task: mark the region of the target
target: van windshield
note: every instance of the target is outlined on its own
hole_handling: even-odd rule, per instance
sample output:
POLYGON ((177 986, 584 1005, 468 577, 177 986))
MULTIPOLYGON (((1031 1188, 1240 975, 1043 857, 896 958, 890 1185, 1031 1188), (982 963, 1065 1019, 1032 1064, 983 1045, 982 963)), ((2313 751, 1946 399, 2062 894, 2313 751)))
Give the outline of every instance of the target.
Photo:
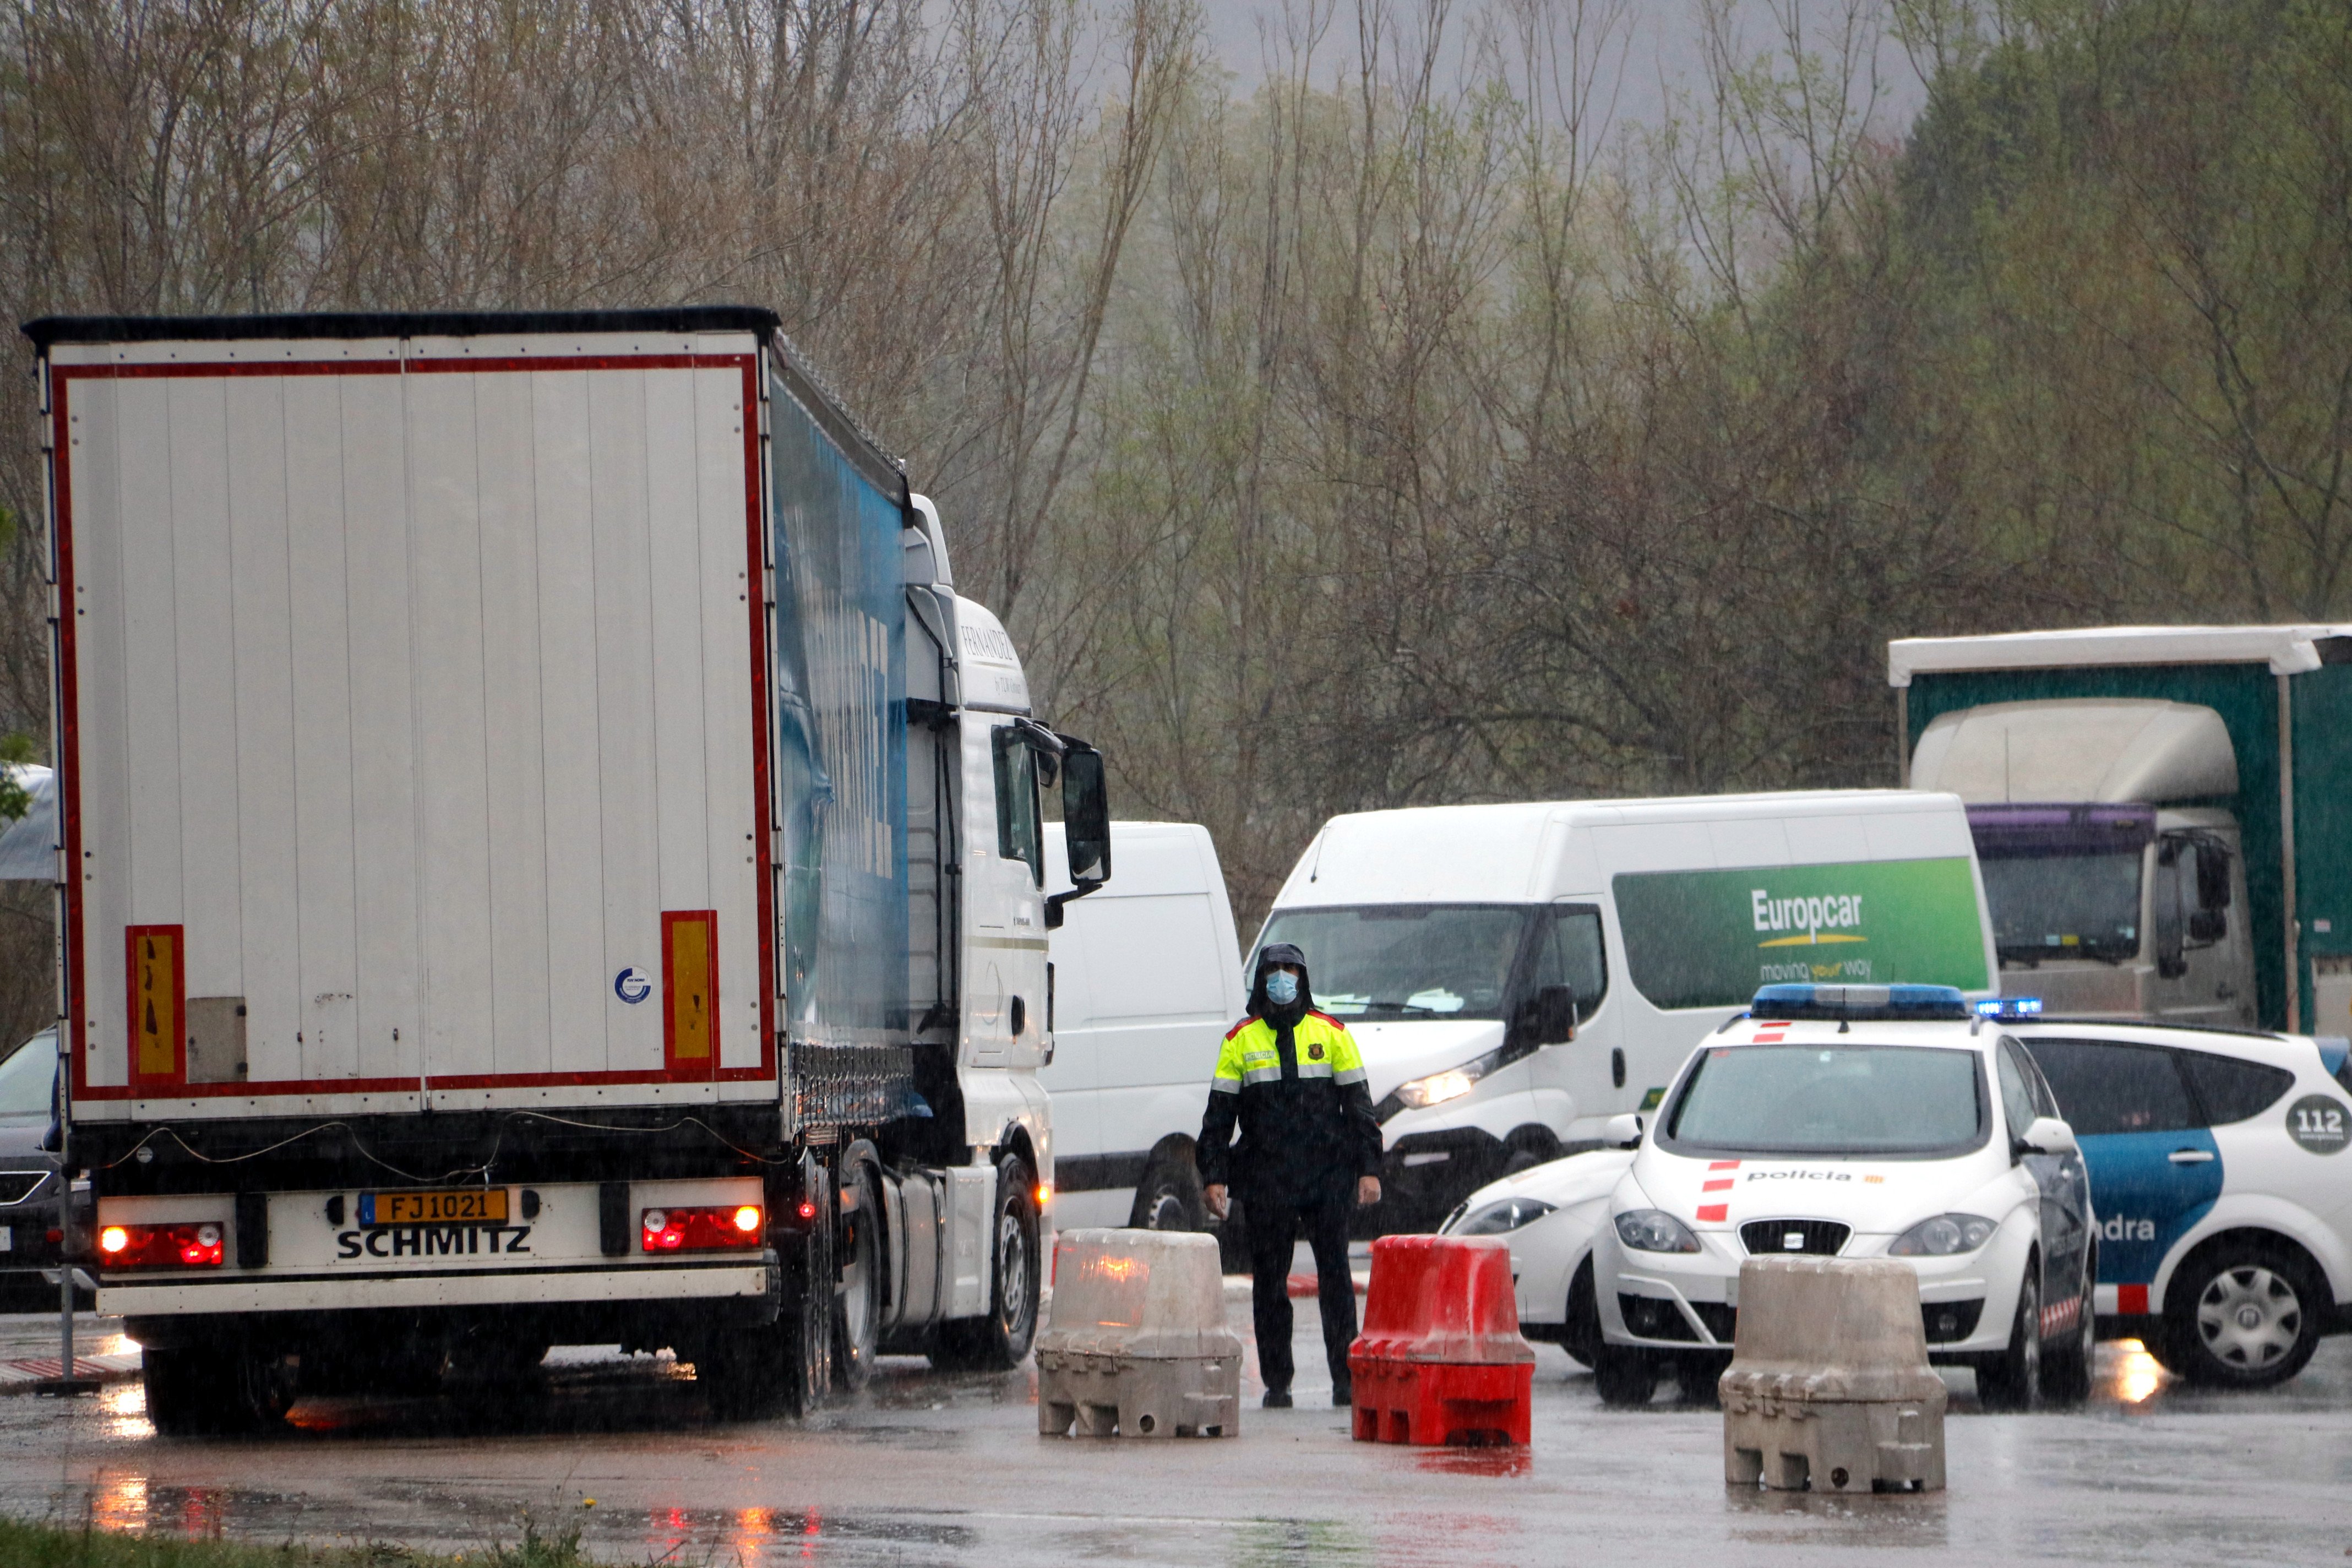
POLYGON ((1974 1049, 1840 1044, 1836 1046, 1745 1046, 1710 1048, 1700 1053, 1667 1116, 1659 1142, 1679 1153, 1800 1156, 1941 1156, 1979 1146, 1989 1133, 1986 1096, 1974 1049))
POLYGON ((1305 952, 1317 1006, 1338 1016, 1372 1018, 1436 1017, 1500 1019, 1507 984, 1530 911, 1522 906, 1383 905, 1277 911, 1263 932, 1262 944, 1290 942, 1305 952))

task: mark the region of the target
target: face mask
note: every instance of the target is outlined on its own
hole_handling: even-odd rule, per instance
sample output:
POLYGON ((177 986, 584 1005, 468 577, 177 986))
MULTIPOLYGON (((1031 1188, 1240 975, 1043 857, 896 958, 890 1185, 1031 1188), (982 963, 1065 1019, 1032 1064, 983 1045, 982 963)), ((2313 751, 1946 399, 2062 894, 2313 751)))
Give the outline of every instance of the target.
POLYGON ((1276 970, 1268 973, 1265 980, 1265 993, 1269 1001, 1278 1006, 1286 1006, 1297 1001, 1299 994, 1299 977, 1286 970, 1276 970))

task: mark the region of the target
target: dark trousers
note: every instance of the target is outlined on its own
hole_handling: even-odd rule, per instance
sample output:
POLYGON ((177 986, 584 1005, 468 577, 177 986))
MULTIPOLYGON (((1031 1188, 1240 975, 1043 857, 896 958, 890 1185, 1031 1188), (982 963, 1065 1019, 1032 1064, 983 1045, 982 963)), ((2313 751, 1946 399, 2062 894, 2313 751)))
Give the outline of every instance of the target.
POLYGON ((1318 1295, 1327 1360, 1336 1386, 1349 1383, 1348 1352, 1357 1333, 1355 1294, 1348 1250, 1349 1202, 1340 1200, 1304 1207, 1253 1193, 1245 1201, 1245 1224, 1253 1272, 1253 1305, 1261 1376, 1267 1389, 1289 1389, 1295 1370, 1292 1349, 1293 1312, 1287 1285, 1296 1242, 1303 1233, 1311 1247, 1318 1276, 1318 1295))

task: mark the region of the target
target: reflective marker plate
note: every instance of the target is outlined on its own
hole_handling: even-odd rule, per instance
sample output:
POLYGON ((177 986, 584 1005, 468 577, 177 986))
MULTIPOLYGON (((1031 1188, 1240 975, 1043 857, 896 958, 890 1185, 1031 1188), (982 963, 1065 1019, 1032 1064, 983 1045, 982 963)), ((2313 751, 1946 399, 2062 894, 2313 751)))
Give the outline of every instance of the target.
POLYGON ((358 1199, 358 1225, 362 1227, 486 1221, 504 1222, 508 1216, 508 1194, 504 1188, 362 1193, 358 1199))

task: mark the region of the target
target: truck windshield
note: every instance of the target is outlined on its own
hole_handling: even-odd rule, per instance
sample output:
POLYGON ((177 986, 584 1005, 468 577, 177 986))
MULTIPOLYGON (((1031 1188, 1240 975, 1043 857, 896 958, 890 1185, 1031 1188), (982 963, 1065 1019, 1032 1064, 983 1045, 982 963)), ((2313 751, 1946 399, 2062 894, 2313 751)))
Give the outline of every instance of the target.
POLYGON ((1278 911, 1269 921, 1261 943, 1290 942, 1305 952, 1316 1005, 1338 1016, 1373 1018, 1443 1017, 1492 1019, 1501 1017, 1507 982, 1530 911, 1521 907, 1499 906, 1389 905, 1278 911))
POLYGON ((1987 852, 1980 843, 1980 864, 1998 949, 2001 959, 2036 962, 2050 958, 2088 957, 2116 963, 2138 952, 2143 858, 2137 847, 2124 853, 2003 855, 1987 852))
POLYGON ((1659 1142, 1685 1154, 1921 1157, 1953 1154, 1975 1148, 1988 1136, 1987 1103, 1977 1052, 1971 1049, 1841 1044, 1832 1047, 1787 1046, 1713 1047, 1700 1053, 1672 1107, 1659 1142))

